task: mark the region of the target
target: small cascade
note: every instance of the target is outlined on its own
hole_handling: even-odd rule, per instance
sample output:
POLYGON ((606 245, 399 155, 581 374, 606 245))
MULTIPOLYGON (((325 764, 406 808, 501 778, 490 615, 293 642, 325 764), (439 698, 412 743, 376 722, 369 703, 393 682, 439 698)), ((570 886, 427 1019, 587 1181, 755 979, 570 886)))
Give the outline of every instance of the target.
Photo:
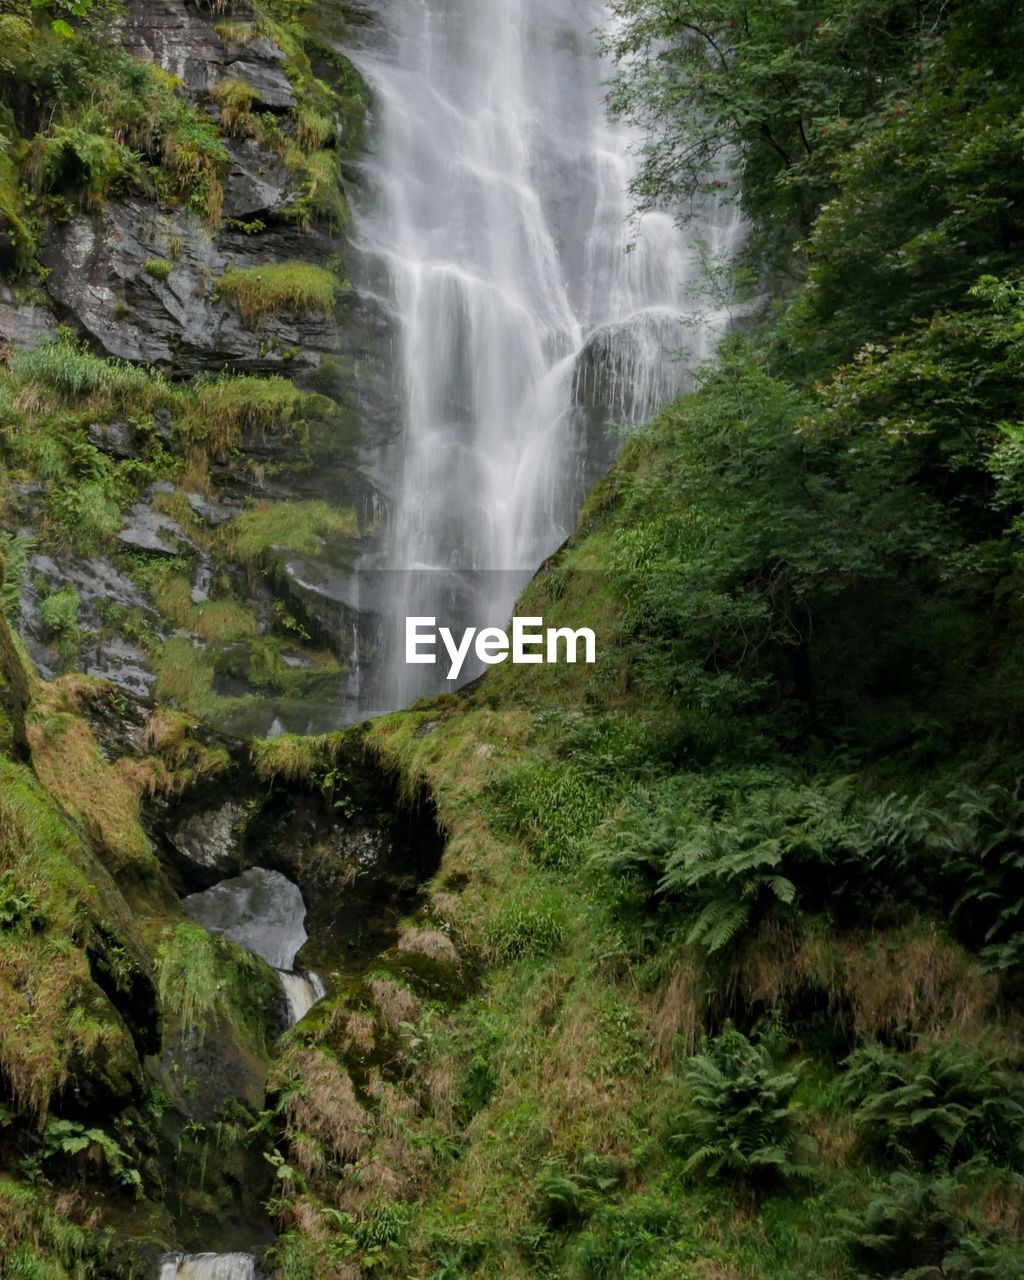
POLYGON ((188 1254, 175 1253, 165 1255, 161 1263, 160 1280, 258 1280, 260 1275, 255 1257, 247 1253, 228 1253, 220 1254, 210 1253, 188 1254))
POLYGON ((294 959, 308 938, 304 927, 305 907, 299 888, 279 872, 257 867, 218 883, 208 890, 185 897, 183 905, 190 917, 209 932, 229 938, 265 960, 278 974, 289 1012, 289 1026, 297 1023, 326 992, 318 974, 294 971, 294 959))
POLYGON ((311 971, 303 973, 283 970, 277 970, 288 1005, 290 1017, 290 1025, 294 1025, 304 1017, 318 1000, 326 994, 324 986, 319 976, 311 971))

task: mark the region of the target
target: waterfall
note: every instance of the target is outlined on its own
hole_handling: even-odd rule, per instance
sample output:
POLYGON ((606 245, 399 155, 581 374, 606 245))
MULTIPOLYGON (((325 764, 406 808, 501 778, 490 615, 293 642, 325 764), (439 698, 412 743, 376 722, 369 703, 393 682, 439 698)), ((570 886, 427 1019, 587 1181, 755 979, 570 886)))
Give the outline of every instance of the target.
MULTIPOLYGON (((406 412, 401 456, 394 459, 393 519, 384 564, 396 570, 386 625, 393 646, 405 614, 443 615, 458 625, 501 625, 530 573, 572 532, 585 491, 612 462, 617 441, 608 424, 636 425, 684 387, 688 367, 707 354, 708 331, 682 325, 685 284, 699 275, 698 256, 669 213, 650 212, 633 240, 628 189, 635 163, 630 132, 607 120, 602 82, 610 69, 595 56, 594 29, 611 18, 604 0, 392 0, 381 20, 390 28, 383 46, 356 56, 377 98, 376 143, 365 174, 372 198, 358 214, 359 245, 380 276, 398 321, 406 412)), ((395 651, 379 707, 400 705, 424 687, 395 651)), ((695 232, 720 250, 736 231, 736 216, 712 208, 695 232)))
POLYGON ((166 1254, 161 1262, 160 1280, 258 1280, 259 1274, 256 1261, 252 1255, 244 1253, 234 1253, 216 1254, 212 1253, 186 1254, 166 1254))
POLYGON ((316 1002, 326 994, 324 986, 318 975, 314 972, 301 973, 284 970, 277 970, 288 1005, 291 1025, 296 1024, 306 1015, 316 1002))

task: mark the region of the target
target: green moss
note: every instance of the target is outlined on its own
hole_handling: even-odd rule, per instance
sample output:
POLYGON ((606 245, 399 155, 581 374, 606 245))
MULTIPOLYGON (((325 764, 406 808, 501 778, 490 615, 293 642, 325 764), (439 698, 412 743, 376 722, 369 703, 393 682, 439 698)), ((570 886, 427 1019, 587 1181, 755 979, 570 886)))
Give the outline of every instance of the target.
POLYGON ((173 570, 162 570, 161 566, 154 575, 152 587, 153 598, 160 612, 175 628, 190 631, 212 644, 228 644, 255 636, 257 631, 256 619, 251 609, 241 602, 227 598, 208 600, 199 604, 193 602, 190 578, 173 570))
POLYGON ((263 553, 273 547, 281 547, 304 556, 315 556, 321 550, 323 539, 353 538, 358 534, 358 526, 354 515, 350 510, 332 507, 327 502, 318 501, 264 503, 244 513, 233 522, 231 534, 235 551, 246 562, 255 563, 263 553))
POLYGON ((127 908, 112 881, 29 769, 0 759, 0 863, 9 870, 19 898, 32 902, 32 913, 0 931, 0 1065, 17 1104, 42 1114, 74 1070, 122 1094, 132 1089, 132 1073, 140 1070, 126 1028, 92 978, 87 950, 106 957, 118 987, 131 977, 133 953, 119 944, 128 941, 127 908))
POLYGON ((37 247, 36 238, 26 214, 24 194, 19 182, 18 170, 13 160, 4 147, 2 134, 0 134, 0 232, 8 231, 14 241, 19 267, 23 270, 29 266, 35 257, 37 247))
POLYGON ((341 739, 336 735, 308 736, 283 734, 270 739, 259 739, 252 743, 253 764, 258 777, 265 781, 312 781, 332 767, 341 745, 341 739))
POLYGON ((114 872, 144 881, 153 879, 157 868, 151 844, 141 825, 140 814, 144 778, 107 761, 81 709, 100 683, 75 675, 38 688, 25 724, 34 767, 41 781, 96 844, 114 872))
POLYGON ((143 265, 142 269, 144 273, 157 280, 163 282, 169 278, 173 270, 172 264, 164 259, 154 258, 150 258, 143 265))
POLYGON ((307 262, 296 261, 232 270, 221 276, 217 283, 218 293, 236 302, 246 322, 258 327, 267 316, 284 313, 296 314, 319 313, 326 317, 331 316, 339 292, 346 286, 335 274, 326 269, 307 262))
MULTIPOLYGON (((0 756, 7 754, 20 754, 25 745, 25 713, 29 698, 29 685, 27 673, 2 610, 0 610, 0 756)), ((0 557, 0 578, 3 573, 3 561, 0 557)))
POLYGON ((262 1052, 268 1047, 269 1024, 280 995, 277 979, 268 965, 258 957, 226 939, 214 937, 197 924, 185 922, 168 931, 157 950, 156 957, 159 996, 164 1009, 176 1018, 183 1030, 196 1032, 201 1039, 215 1030, 222 1020, 241 1033, 255 1050, 262 1052))

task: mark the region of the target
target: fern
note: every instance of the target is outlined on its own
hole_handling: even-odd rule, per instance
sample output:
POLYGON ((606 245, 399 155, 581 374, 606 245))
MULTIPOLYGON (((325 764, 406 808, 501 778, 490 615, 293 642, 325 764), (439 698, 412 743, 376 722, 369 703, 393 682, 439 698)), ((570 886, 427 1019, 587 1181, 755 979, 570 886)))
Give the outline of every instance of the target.
POLYGON ((988 1223, 972 1221, 964 1206, 971 1204, 973 1190, 949 1176, 934 1180, 907 1173, 895 1173, 873 1195, 861 1211, 843 1210, 837 1211, 835 1241, 847 1250, 861 1277, 884 1277, 900 1280, 1020 1280, 1020 1254, 1017 1246, 999 1241, 988 1223))
POLYGON ((669 1143, 684 1156, 683 1171, 687 1176, 702 1176, 711 1180, 741 1182, 759 1190, 811 1173, 805 1158, 810 1143, 800 1129, 800 1108, 792 1099, 800 1078, 800 1067, 786 1071, 777 1064, 771 1045, 764 1038, 752 1041, 728 1024, 720 1036, 704 1043, 703 1052, 690 1059, 682 1069, 689 1101, 677 1119, 677 1128, 669 1143))
POLYGON ((1008 1056, 988 1056, 953 1042, 902 1054, 873 1043, 851 1056, 838 1093, 842 1102, 851 1109, 864 1146, 883 1157, 947 1170, 982 1154, 998 1165, 1024 1172, 1024 1080, 1017 1060, 1008 1056))

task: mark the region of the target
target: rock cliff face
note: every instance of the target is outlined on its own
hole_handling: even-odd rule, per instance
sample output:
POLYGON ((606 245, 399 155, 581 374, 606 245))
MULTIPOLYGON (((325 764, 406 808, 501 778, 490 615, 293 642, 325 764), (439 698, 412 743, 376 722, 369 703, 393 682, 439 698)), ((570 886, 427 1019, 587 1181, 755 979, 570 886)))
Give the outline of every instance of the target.
MULTIPOLYGON (((393 443, 399 417, 391 361, 393 323, 372 296, 358 289, 359 261, 344 231, 366 125, 367 92, 342 51, 366 13, 344 3, 304 6, 301 30, 277 27, 246 3, 206 6, 183 0, 130 0, 116 35, 129 55, 174 77, 176 95, 220 130, 220 194, 212 211, 134 183, 86 209, 67 203, 43 224, 38 251, 42 287, 4 283, 0 299, 0 338, 30 351, 66 326, 96 354, 162 371, 170 387, 225 377, 282 378, 331 403, 299 431, 289 428, 289 411, 240 412, 232 440, 211 445, 219 427, 201 407, 186 426, 180 411, 130 402, 86 425, 89 442, 132 479, 120 488, 121 531, 94 544, 53 533, 51 489, 32 478, 12 490, 0 526, 35 543, 24 577, 20 630, 44 675, 71 667, 112 680, 134 697, 159 697, 240 730, 323 729, 344 721, 356 614, 351 570, 373 541, 378 514, 388 501, 382 459, 393 443), (189 581, 195 608, 237 607, 249 618, 225 644, 196 618, 168 611, 152 567, 162 559, 189 581), (187 641, 205 696, 196 700, 160 679, 167 639, 187 641), (288 513, 313 503, 350 513, 346 535, 324 538, 322 529, 296 531, 288 513), (240 556, 231 524, 241 513, 282 507, 261 545, 240 556), (45 621, 47 599, 70 589, 79 603, 73 646, 45 621), (302 271, 331 272, 330 297, 304 298, 302 271)), ((235 384, 245 398, 260 394, 255 384, 235 384)))

